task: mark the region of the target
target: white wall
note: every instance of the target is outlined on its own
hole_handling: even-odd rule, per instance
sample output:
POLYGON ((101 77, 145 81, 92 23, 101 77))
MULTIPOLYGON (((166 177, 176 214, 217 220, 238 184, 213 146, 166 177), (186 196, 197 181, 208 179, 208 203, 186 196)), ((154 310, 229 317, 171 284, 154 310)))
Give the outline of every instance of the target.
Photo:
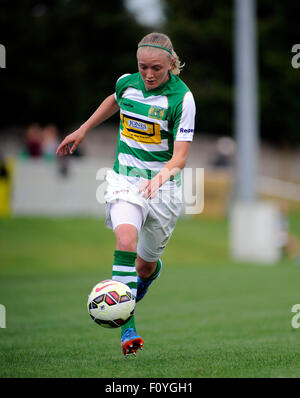
POLYGON ((53 216, 76 215, 89 215, 103 217, 105 213, 104 197, 101 205, 96 198, 96 192, 100 184, 105 182, 96 180, 97 171, 101 168, 108 167, 112 167, 112 161, 107 161, 102 159, 73 158, 69 158, 67 163, 68 171, 66 176, 62 175, 59 170, 61 164, 59 160, 52 161, 38 160, 26 160, 18 159, 16 162, 12 190, 12 212, 16 215, 49 215, 53 216))

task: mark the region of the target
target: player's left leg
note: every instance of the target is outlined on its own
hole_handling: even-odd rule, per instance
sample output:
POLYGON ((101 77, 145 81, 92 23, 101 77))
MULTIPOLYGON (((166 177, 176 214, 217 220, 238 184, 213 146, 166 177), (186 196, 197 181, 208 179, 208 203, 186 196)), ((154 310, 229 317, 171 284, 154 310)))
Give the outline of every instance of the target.
POLYGON ((170 238, 173 232, 182 208, 181 191, 172 192, 164 191, 159 192, 157 200, 149 201, 149 212, 146 220, 143 225, 139 234, 139 238, 137 248, 137 253, 136 268, 138 276, 138 280, 136 302, 140 301, 146 294, 150 285, 160 276, 162 269, 162 262, 161 257, 170 238))
POLYGON ((136 264, 136 268, 138 276, 137 281, 137 289, 136 302, 140 301, 144 297, 153 281, 157 279, 160 275, 162 268, 162 262, 161 258, 156 261, 152 262, 148 262, 143 259, 139 256, 137 256, 136 264))

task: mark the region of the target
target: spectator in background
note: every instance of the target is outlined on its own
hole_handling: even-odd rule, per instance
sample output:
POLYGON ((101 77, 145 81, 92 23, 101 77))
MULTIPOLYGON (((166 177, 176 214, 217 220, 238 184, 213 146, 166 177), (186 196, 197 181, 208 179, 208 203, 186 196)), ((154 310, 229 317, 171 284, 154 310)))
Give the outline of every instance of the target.
POLYGON ((52 160, 55 158, 56 154, 56 149, 59 143, 58 136, 58 131, 57 127, 53 124, 47 124, 42 131, 42 136, 41 149, 43 157, 48 160, 52 160))
POLYGON ((296 236, 290 232, 290 226, 288 214, 288 203, 283 201, 279 202, 280 218, 280 222, 279 235, 278 240, 280 248, 281 248, 282 256, 286 256, 292 260, 299 262, 300 260, 300 245, 298 240, 296 236))
POLYGON ((211 162, 211 165, 215 168, 226 168, 232 166, 236 149, 236 145, 234 140, 230 137, 228 137, 224 136, 219 138, 216 143, 216 151, 213 158, 211 162))
POLYGON ((42 130, 39 124, 38 123, 34 123, 30 125, 29 125, 26 131, 25 136, 25 155, 29 156, 30 157, 37 158, 41 156, 42 152, 41 148, 42 142, 42 130))

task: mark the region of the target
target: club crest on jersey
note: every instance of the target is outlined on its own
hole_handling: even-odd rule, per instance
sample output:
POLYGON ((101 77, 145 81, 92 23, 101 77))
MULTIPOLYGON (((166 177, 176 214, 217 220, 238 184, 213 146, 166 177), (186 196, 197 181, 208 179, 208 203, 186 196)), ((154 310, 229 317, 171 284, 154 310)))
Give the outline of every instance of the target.
POLYGON ((158 106, 151 106, 150 110, 149 108, 148 116, 151 117, 158 119, 163 119, 166 109, 163 108, 158 106))

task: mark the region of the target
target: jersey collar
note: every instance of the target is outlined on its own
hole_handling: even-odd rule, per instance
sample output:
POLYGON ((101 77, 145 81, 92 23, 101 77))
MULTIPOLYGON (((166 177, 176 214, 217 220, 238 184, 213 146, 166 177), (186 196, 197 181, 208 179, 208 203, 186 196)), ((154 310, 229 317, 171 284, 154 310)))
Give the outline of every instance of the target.
POLYGON ((164 83, 157 87, 149 90, 146 90, 144 82, 140 74, 139 72, 140 83, 140 87, 143 93, 144 97, 147 97, 161 93, 165 88, 174 78, 171 72, 168 72, 169 76, 169 80, 168 78, 164 83))

